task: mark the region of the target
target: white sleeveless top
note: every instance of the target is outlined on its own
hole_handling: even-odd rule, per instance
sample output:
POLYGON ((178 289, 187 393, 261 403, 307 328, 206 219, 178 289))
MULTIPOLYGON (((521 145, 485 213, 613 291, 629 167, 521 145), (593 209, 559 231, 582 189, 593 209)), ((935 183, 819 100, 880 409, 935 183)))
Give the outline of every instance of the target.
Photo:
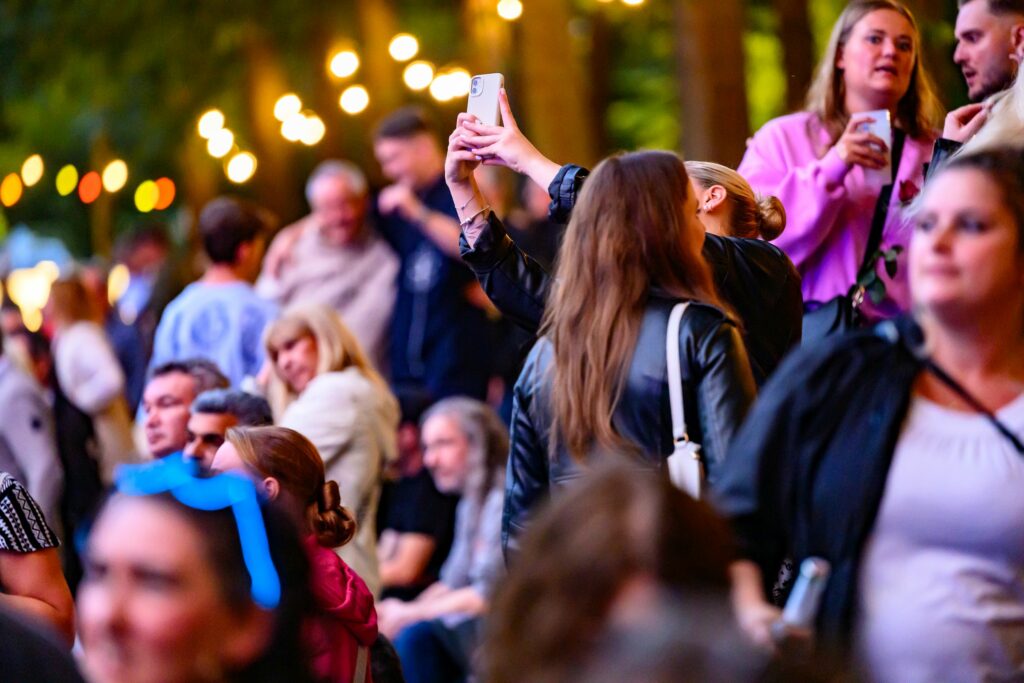
MULTIPOLYGON (((859 611, 855 634, 856 650, 868 680, 905 683, 941 681, 1024 681, 1024 459, 983 415, 952 410, 914 396, 898 442, 876 523, 864 550, 859 581, 859 611)), ((996 414, 1013 433, 1024 436, 1024 393, 996 414)))

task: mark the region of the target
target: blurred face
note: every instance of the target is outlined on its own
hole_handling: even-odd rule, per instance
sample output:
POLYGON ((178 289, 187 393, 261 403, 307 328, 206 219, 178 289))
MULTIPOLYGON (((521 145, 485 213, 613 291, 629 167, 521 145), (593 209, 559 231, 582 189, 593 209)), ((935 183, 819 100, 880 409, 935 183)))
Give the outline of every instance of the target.
POLYGON ((280 377, 289 387, 292 391, 299 395, 317 374, 318 354, 316 342, 312 335, 304 335, 287 341, 281 344, 277 351, 275 366, 280 377))
POLYGON ((684 203, 684 214, 687 219, 687 233, 683 238, 694 241, 698 250, 703 246, 705 235, 705 224, 701 221, 699 200, 703 195, 694 190, 692 178, 691 180, 684 203))
POLYGON ((344 177, 324 177, 314 183, 310 190, 310 204, 322 238, 330 244, 341 246, 349 243, 359 235, 364 225, 367 203, 365 194, 356 193, 344 177))
POLYGON ((217 472, 232 472, 251 477, 252 473, 242 460, 233 444, 229 442, 225 442, 216 451, 211 464, 212 469, 217 472))
POLYGON ((854 26, 836 62, 837 68, 841 70, 847 92, 860 98, 884 102, 883 109, 893 106, 908 92, 915 60, 915 43, 913 27, 904 15, 892 10, 876 10, 865 15, 854 26))
POLYGON ((459 428, 454 419, 445 415, 437 415, 427 420, 422 429, 423 455, 424 465, 430 470, 437 488, 444 493, 459 493, 464 489, 469 469, 469 443, 465 435, 459 428))
POLYGON ((150 451, 155 457, 162 457, 183 449, 186 445, 190 406, 196 395, 195 381, 186 373, 172 372, 152 379, 146 386, 142 399, 142 405, 146 416, 144 424, 146 440, 150 451))
POLYGON ((983 315, 996 315, 1011 321, 1024 307, 1024 263, 1020 251, 1018 228, 998 189, 983 172, 971 169, 954 169, 941 174, 929 184, 910 245, 909 260, 910 282, 915 305, 944 319, 976 319, 983 315))
POLYGON ((192 413, 187 424, 187 442, 184 452, 187 457, 199 460, 203 468, 209 468, 212 464, 215 454, 224 442, 226 430, 238 424, 238 420, 232 413, 192 413))
POLYGON ((1014 51, 1012 40, 1013 21, 1020 22, 1021 18, 1013 15, 999 16, 990 13, 987 0, 975 0, 963 6, 958 12, 955 29, 957 44, 953 59, 961 69, 968 88, 969 97, 974 101, 979 101, 1010 86, 1018 65, 1010 58, 1014 51))
POLYGON ((250 622, 266 618, 254 607, 244 615, 230 609, 216 580, 216 573, 201 550, 205 545, 197 530, 168 503, 151 499, 116 495, 107 505, 90 535, 85 562, 86 572, 78 593, 78 627, 84 651, 84 671, 92 683, 167 683, 218 680, 224 671, 243 666, 257 656, 261 645, 250 622))
POLYGON ((421 133, 408 138, 385 138, 374 141, 374 152, 385 177, 394 182, 413 188, 418 188, 431 181, 440 172, 443 161, 439 155, 436 144, 429 134, 421 133))

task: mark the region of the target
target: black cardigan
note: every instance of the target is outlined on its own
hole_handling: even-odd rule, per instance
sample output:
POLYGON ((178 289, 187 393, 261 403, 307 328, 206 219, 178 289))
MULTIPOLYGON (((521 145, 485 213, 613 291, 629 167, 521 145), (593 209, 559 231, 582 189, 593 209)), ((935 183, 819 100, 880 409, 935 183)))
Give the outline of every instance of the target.
POLYGON ((854 620, 859 567, 864 545, 875 523, 895 447, 909 406, 912 387, 922 365, 913 351, 921 342, 920 332, 911 319, 881 322, 877 327, 827 339, 790 354, 766 385, 731 445, 713 495, 716 506, 729 519, 738 538, 740 554, 758 564, 769 589, 785 557, 793 558, 797 566, 805 557, 820 556, 833 565, 818 617, 818 634, 827 645, 843 647, 854 620))

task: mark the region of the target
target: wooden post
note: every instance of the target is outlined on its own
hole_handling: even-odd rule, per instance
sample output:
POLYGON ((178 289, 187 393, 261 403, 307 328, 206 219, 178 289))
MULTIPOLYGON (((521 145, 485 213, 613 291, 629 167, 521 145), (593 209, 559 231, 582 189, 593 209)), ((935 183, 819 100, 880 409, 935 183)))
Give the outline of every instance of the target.
POLYGON ((742 37, 744 23, 743 4, 741 0, 676 0, 675 9, 676 39, 678 58, 683 150, 687 159, 716 161, 734 168, 741 160, 749 132, 742 37))

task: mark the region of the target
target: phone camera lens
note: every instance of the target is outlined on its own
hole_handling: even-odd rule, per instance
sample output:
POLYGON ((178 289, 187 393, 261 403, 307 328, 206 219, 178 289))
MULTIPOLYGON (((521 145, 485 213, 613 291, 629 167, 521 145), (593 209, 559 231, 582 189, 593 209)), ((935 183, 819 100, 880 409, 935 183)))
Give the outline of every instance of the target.
POLYGON ((472 79, 471 86, 471 95, 479 95, 482 90, 482 85, 481 78, 477 77, 472 79))

